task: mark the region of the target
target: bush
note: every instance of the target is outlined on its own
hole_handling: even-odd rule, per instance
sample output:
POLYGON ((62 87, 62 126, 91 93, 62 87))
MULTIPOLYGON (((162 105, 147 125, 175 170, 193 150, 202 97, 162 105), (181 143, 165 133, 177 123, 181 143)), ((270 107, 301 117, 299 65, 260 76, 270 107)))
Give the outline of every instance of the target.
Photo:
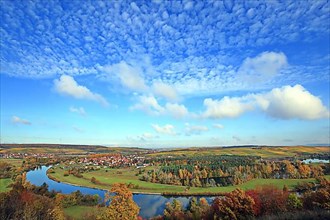
POLYGON ((100 181, 99 181, 94 177, 92 177, 91 180, 92 183, 95 184, 101 184, 100 181))
POLYGON ((291 211, 296 210, 300 210, 302 207, 303 206, 302 201, 298 198, 296 194, 293 193, 289 195, 287 199, 287 209, 291 211))

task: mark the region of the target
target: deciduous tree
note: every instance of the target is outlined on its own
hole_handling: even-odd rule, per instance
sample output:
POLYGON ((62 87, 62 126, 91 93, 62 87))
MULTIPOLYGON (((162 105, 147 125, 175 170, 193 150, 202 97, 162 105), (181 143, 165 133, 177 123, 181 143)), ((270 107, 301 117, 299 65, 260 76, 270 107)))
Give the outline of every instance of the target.
POLYGON ((164 218, 168 220, 184 220, 185 218, 185 213, 183 211, 181 202, 178 200, 174 199, 172 203, 167 203, 166 205, 166 209, 164 211, 164 218))
POLYGON ((132 192, 127 188, 126 184, 118 183, 117 184, 113 184, 111 191, 112 194, 107 194, 106 198, 111 201, 108 207, 104 213, 101 214, 96 218, 101 219, 108 219, 135 220, 138 218, 139 210, 140 209, 137 205, 133 200, 132 192))
POLYGON ((242 219, 250 217, 252 217, 254 214, 253 206, 255 201, 242 190, 241 189, 237 189, 232 192, 228 194, 223 198, 216 198, 213 202, 212 207, 215 217, 219 219, 242 219))

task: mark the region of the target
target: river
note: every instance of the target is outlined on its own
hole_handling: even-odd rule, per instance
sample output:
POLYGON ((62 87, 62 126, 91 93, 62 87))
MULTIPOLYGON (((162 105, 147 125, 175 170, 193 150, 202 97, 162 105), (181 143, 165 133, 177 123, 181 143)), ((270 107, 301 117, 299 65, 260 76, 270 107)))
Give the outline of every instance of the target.
POLYGON ((329 160, 327 159, 314 159, 310 158, 312 159, 306 159, 301 161, 306 164, 315 163, 329 163, 329 160))
MULTIPOLYGON (((37 186, 41 185, 45 182, 49 186, 49 190, 59 191, 65 194, 69 194, 78 190, 84 194, 93 194, 91 195, 98 194, 101 198, 103 202, 105 190, 95 189, 87 187, 76 186, 60 182, 61 183, 49 179, 46 173, 50 167, 42 166, 43 167, 27 172, 27 180, 31 183, 37 186)), ((138 194, 134 194, 133 199, 140 208, 140 212, 139 215, 144 218, 148 218, 153 217, 158 215, 162 215, 165 208, 167 202, 171 202, 175 199, 179 200, 183 205, 185 207, 187 207, 191 198, 192 197, 175 197, 171 196, 171 197, 159 195, 138 194)), ((207 196, 205 197, 210 203, 214 198, 214 197, 207 196)))

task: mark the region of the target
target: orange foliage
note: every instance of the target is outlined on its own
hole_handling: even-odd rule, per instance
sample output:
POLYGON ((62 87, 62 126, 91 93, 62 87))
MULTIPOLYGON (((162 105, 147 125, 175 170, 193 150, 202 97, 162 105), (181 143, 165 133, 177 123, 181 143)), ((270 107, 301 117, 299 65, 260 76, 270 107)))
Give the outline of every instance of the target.
POLYGON ((288 194, 282 190, 279 189, 272 185, 265 185, 254 190, 258 197, 262 205, 261 206, 261 213, 262 215, 267 214, 275 214, 279 212, 283 212, 286 211, 286 206, 288 194))
POLYGON ((98 220, 99 219, 114 219, 131 220, 135 220, 138 218, 139 208, 133 200, 132 193, 127 187, 126 184, 121 183, 117 183, 112 185, 111 192, 115 195, 108 194, 107 193, 106 198, 111 200, 109 207, 107 209, 103 215, 99 216, 98 220))

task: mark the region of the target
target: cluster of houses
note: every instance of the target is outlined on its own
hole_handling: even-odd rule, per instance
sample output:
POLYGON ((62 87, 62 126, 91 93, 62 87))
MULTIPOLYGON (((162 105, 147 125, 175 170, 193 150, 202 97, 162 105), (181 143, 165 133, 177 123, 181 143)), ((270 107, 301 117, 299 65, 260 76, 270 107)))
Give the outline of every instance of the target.
POLYGON ((90 157, 82 157, 75 160, 73 160, 68 163, 73 164, 78 164, 88 166, 92 165, 94 166, 114 168, 121 167, 135 167, 139 168, 148 166, 149 164, 145 162, 145 157, 138 155, 122 155, 119 154, 115 155, 100 156, 90 157))

